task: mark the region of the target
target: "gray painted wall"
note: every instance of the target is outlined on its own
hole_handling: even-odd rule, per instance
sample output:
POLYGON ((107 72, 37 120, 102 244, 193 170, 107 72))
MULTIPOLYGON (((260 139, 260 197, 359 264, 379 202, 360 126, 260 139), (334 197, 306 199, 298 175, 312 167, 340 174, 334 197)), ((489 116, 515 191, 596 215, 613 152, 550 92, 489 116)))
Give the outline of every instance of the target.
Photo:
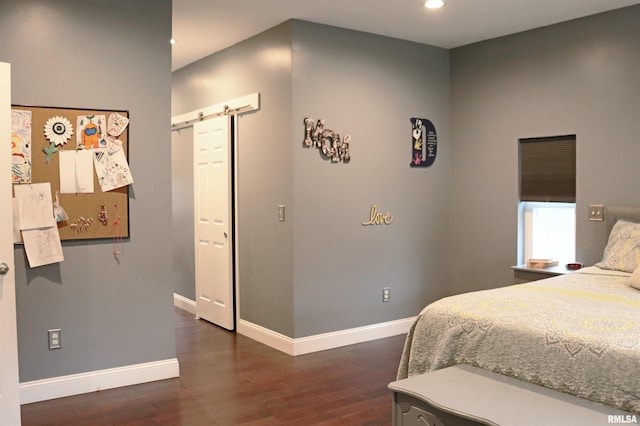
MULTIPOLYGON (((173 73, 173 115, 179 114, 253 92, 261 92, 261 110, 241 117, 239 128, 239 186, 240 318, 294 338, 414 316, 424 304, 448 294, 448 203, 451 143, 449 133, 449 66, 447 50, 300 21, 291 21, 173 73), (303 117, 325 118, 329 127, 352 136, 351 164, 332 164, 322 159, 317 151, 303 148, 303 117), (410 117, 430 118, 438 129, 439 143, 437 161, 430 169, 410 169, 411 132, 410 117), (395 216, 391 226, 363 227, 373 203, 395 216), (391 286, 392 302, 382 304, 381 295, 384 286, 391 286), (278 222, 277 205, 286 205, 286 222, 278 222)), ((192 164, 174 157, 174 175, 189 176, 192 164)))
POLYGON ((193 127, 188 127, 180 130, 171 132, 172 178, 172 219, 173 241, 173 258, 174 272, 176 279, 174 292, 195 302, 195 260, 194 237, 194 178, 193 167, 185 167, 181 165, 192 165, 194 156, 193 147, 193 127))
POLYGON ((451 146, 449 115, 449 54, 446 50, 370 34, 303 22, 293 21, 293 112, 291 123, 293 185, 294 261, 294 306, 295 338, 389 321, 416 315, 425 304, 448 294, 448 223, 451 146), (303 148, 304 129, 303 120, 307 116, 326 119, 326 126, 343 135, 351 134, 351 161, 347 164, 334 164, 321 158, 316 149, 303 148), (438 151, 435 163, 429 168, 411 168, 411 117, 427 118, 433 122, 438 133, 438 151), (392 213, 394 220, 389 226, 361 226, 368 218, 373 203, 383 212, 392 213), (382 303, 382 287, 391 286, 391 302, 382 303))
MULTIPOLYGON (((293 335, 293 232, 292 221, 279 222, 277 206, 281 204, 292 206, 291 140, 290 131, 291 103, 291 25, 281 25, 228 49, 173 72, 172 114, 177 115, 253 93, 260 92, 260 111, 239 116, 237 156, 239 174, 238 187, 239 233, 236 240, 240 254, 239 273, 241 303, 239 307, 241 318, 289 336, 293 335)), ((193 190, 193 164, 186 154, 180 158, 174 157, 173 167, 175 178, 181 180, 174 185, 193 190)), ((193 244, 193 207, 184 205, 191 211, 181 215, 176 226, 184 230, 175 244, 186 247, 193 244)), ((181 266, 182 275, 177 279, 182 286, 176 291, 187 298, 194 287, 193 269, 181 266), (190 288, 182 290, 184 283, 190 283, 190 288)), ((173 141, 174 149, 193 150, 192 138, 188 135, 176 136, 174 131, 173 141)))
POLYGON ((640 5, 455 49, 451 53, 452 117, 453 137, 451 219, 451 288, 453 293, 494 287, 510 283, 512 279, 511 265, 516 264, 518 185, 517 138, 571 134, 577 134, 577 260, 589 265, 599 261, 602 255, 601 241, 606 238, 605 225, 588 221, 588 204, 640 206, 640 167, 640 31, 640 5))
MULTIPOLYGON (((133 364, 175 358, 172 294, 173 288, 171 222, 171 152, 169 148, 170 98, 171 73, 170 68, 171 0, 119 0, 99 1, 75 0, 39 1, 3 0, 0 9, 0 61, 12 63, 12 103, 29 105, 129 110, 131 118, 129 159, 135 181, 130 191, 130 239, 123 242, 119 263, 112 256, 112 241, 64 242, 63 247, 65 259, 63 263, 29 269, 22 246, 15 247, 20 378, 22 382, 133 364), (47 347, 47 329, 62 328, 63 349, 49 351, 47 347)), ((38 161, 39 147, 33 146, 34 161, 38 161)))

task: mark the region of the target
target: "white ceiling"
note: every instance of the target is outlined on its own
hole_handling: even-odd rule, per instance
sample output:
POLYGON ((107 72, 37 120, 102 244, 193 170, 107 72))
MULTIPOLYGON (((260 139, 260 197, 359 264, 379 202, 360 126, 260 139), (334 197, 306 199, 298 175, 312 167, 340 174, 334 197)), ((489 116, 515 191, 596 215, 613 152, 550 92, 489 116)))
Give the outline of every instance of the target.
POLYGON ((172 49, 172 70, 175 70, 293 18, 398 38, 445 48, 452 48, 484 40, 640 3, 640 0, 444 0, 445 6, 438 10, 428 10, 423 5, 423 0, 173 0, 173 37, 177 42, 172 49))

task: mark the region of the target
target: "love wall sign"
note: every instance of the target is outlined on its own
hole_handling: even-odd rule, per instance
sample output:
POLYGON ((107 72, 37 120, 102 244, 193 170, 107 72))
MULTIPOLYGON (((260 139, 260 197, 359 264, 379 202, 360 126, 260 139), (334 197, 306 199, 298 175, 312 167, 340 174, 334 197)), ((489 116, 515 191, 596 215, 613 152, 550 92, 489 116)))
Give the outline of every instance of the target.
POLYGON ((369 220, 361 223, 363 226, 378 225, 390 225, 393 220, 393 216, 389 212, 383 213, 378 212, 378 208, 375 204, 371 207, 369 220))

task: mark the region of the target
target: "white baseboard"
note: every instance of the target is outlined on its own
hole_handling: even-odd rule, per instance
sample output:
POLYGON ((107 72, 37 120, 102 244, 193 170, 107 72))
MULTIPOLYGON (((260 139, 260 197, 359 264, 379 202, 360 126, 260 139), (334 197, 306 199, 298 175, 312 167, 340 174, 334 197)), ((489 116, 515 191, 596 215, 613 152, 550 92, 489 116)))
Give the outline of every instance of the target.
POLYGON ((179 377, 179 361, 175 358, 159 361, 132 365, 65 376, 33 381, 20 384, 20 403, 25 404, 103 390, 166 379, 179 377))
POLYGON ((182 309, 195 315, 196 313, 196 302, 181 295, 174 293, 174 306, 182 309))
POLYGON ((294 339, 244 320, 239 320, 237 332, 271 347, 293 356, 331 349, 349 345, 408 333, 408 332, 416 317, 392 321, 355 328, 294 339))
MULTIPOLYGON (((325 350, 403 334, 408 332, 416 317, 403 319, 361 327, 294 339, 248 321, 238 319, 236 332, 271 347, 293 356, 325 350)), ((196 302, 174 292, 174 305, 196 315, 196 302)))

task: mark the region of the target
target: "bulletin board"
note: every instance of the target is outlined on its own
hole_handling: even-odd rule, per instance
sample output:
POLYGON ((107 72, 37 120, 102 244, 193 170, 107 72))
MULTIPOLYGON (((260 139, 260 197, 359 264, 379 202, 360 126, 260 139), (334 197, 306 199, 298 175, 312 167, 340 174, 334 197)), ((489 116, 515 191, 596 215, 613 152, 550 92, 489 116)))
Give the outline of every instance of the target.
MULTIPOLYGON (((111 239, 129 238, 129 184, 112 190, 103 191, 96 172, 93 172, 93 192, 61 193, 61 168, 60 151, 82 151, 86 148, 78 143, 77 137, 79 118, 92 117, 91 121, 96 121, 95 131, 92 135, 106 134, 106 122, 112 113, 116 113, 129 119, 129 111, 79 109, 12 105, 13 110, 31 110, 31 183, 50 183, 54 204, 57 196, 60 205, 66 213, 67 219, 57 223, 61 240, 111 239), (58 152, 51 152, 53 147, 50 140, 45 133, 46 122, 55 117, 65 117, 71 125, 73 133, 67 142, 57 147, 58 152)), ((117 137, 117 149, 123 150, 128 166, 129 126, 117 137)))

